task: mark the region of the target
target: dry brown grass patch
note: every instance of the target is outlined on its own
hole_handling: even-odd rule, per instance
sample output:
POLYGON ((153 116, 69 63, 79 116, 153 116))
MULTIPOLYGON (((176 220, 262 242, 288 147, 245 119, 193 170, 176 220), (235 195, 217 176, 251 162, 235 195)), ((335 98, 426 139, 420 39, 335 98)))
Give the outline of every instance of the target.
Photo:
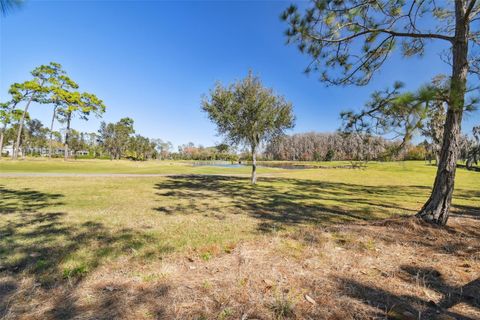
POLYGON ((480 220, 466 217, 453 217, 447 229, 434 227, 412 218, 398 218, 381 221, 319 228, 309 226, 292 232, 262 237, 256 240, 232 244, 225 248, 213 245, 191 252, 144 263, 124 257, 101 267, 76 283, 62 282, 51 288, 38 287, 28 277, 17 274, 3 274, 0 286, 1 300, 5 319, 359 319, 382 318, 401 307, 420 319, 433 319, 446 315, 461 319, 480 319, 480 220))

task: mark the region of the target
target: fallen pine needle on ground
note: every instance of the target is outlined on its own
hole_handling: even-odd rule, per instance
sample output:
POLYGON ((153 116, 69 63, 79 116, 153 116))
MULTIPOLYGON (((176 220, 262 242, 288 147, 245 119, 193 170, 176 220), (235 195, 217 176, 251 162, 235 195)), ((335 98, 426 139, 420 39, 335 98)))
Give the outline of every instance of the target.
POLYGON ((81 280, 66 281, 52 288, 36 284, 33 277, 25 277, 18 287, 14 286, 16 275, 14 271, 0 281, 4 319, 253 319, 361 319, 389 317, 407 319, 408 315, 423 319, 480 319, 480 290, 480 220, 474 216, 455 216, 447 229, 433 227, 415 219, 403 217, 372 222, 322 228, 306 227, 286 236, 271 236, 253 241, 241 242, 229 251, 220 253, 206 260, 200 252, 193 251, 186 255, 178 255, 148 263, 132 262, 126 257, 101 267, 81 280))

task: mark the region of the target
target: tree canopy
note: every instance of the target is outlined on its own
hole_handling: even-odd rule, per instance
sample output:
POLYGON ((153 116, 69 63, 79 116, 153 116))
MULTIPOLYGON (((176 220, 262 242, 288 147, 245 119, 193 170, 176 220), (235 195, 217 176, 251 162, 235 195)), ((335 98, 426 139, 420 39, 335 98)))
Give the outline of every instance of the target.
POLYGON ((13 158, 17 158, 20 145, 22 132, 26 115, 27 115, 30 104, 34 102, 45 105, 53 105, 53 113, 50 128, 50 133, 49 154, 51 156, 53 128, 55 118, 66 125, 64 144, 65 154, 65 160, 68 156, 68 147, 70 123, 73 116, 78 115, 80 119, 87 120, 90 115, 100 116, 104 113, 106 108, 102 100, 92 93, 82 92, 78 91, 79 85, 68 76, 61 64, 55 62, 51 62, 47 65, 42 65, 34 69, 31 73, 32 79, 19 83, 15 83, 10 86, 9 92, 11 96, 11 103, 17 105, 21 102, 26 102, 21 119, 19 121, 16 141, 13 153, 13 158))
MULTIPOLYGON (((373 75, 385 64, 393 51, 399 46, 404 57, 419 56, 423 55, 430 41, 441 41, 448 47, 442 53, 445 61, 452 66, 447 101, 448 107, 446 115, 437 172, 431 195, 417 215, 425 220, 442 225, 447 223, 454 187, 456 165, 458 157, 462 117, 466 102, 465 98, 468 90, 467 82, 469 74, 480 76, 480 31, 478 22, 480 18, 480 2, 476 0, 458 0, 443 2, 432 0, 419 1, 387 0, 313 0, 302 13, 294 4, 282 13, 282 19, 288 24, 286 35, 289 42, 297 44, 300 51, 311 57, 311 61, 306 70, 320 73, 320 80, 328 84, 339 85, 365 85, 371 80, 373 75)), ((389 127, 392 120, 405 124, 407 129, 412 119, 419 116, 416 107, 422 108, 415 97, 403 95, 400 99, 410 107, 398 109, 398 103, 388 103, 377 115, 386 116, 385 120, 376 121, 381 129, 385 122, 389 127), (404 114, 407 109, 411 110, 412 114, 404 114)), ((405 132, 407 139, 410 132, 405 132)))
MULTIPOLYGON (((470 45, 470 72, 478 75, 480 63, 479 53, 480 33, 478 26, 472 23, 479 20, 480 4, 476 0, 439 2, 433 0, 421 1, 355 0, 340 1, 328 0, 311 1, 311 5, 302 14, 296 5, 292 5, 282 13, 282 19, 289 23, 286 32, 289 43, 295 43, 301 52, 307 54, 312 58, 311 62, 306 68, 306 72, 320 72, 321 80, 330 84, 341 85, 355 84, 363 85, 368 83, 376 71, 380 69, 394 49, 399 48, 404 56, 423 55, 430 40, 439 40, 452 45, 456 41, 456 11, 462 10, 461 20, 467 28, 467 40, 470 45)), ((451 60, 451 52, 450 47, 444 54, 446 59, 451 60)))
POLYGON ((4 16, 5 16, 11 11, 19 7, 22 3, 22 1, 20 0, 0 0, 0 13, 4 16))
MULTIPOLYGON (((398 81, 394 84, 393 88, 374 92, 364 108, 357 112, 351 110, 340 113, 343 121, 342 131, 349 133, 355 132, 360 133, 382 135, 390 135, 392 139, 399 138, 403 141, 398 147, 397 152, 411 141, 415 134, 420 134, 432 140, 431 142, 436 145, 441 145, 443 133, 443 125, 445 121, 445 111, 448 100, 449 85, 444 76, 434 78, 431 83, 424 85, 415 92, 403 91, 404 84, 398 81)), ((476 110, 478 103, 478 97, 471 97, 464 107, 465 111, 470 112, 476 110)))
POLYGON ((253 160, 252 177, 252 183, 256 183, 256 153, 261 142, 267 141, 279 135, 283 134, 284 130, 294 127, 294 117, 292 109, 292 104, 286 101, 284 97, 275 94, 272 89, 265 88, 258 77, 254 76, 252 72, 249 72, 248 76, 242 80, 236 82, 227 86, 218 83, 211 91, 208 97, 204 98, 202 104, 203 111, 207 113, 210 120, 214 122, 217 126, 218 133, 223 136, 228 143, 235 145, 244 145, 250 148, 253 160))
POLYGON ((131 135, 135 133, 133 126, 134 120, 128 117, 120 119, 117 123, 108 123, 102 122, 99 131, 99 142, 110 155, 112 159, 119 159, 124 156, 129 144, 130 139, 131 135))

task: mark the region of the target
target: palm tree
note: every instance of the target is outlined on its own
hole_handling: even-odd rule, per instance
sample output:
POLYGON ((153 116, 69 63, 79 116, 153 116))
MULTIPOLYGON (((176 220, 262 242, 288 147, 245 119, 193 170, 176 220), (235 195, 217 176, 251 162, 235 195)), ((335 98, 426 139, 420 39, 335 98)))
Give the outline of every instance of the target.
POLYGON ((0 0, 0 11, 3 16, 6 16, 9 11, 18 7, 22 4, 22 0, 0 0))

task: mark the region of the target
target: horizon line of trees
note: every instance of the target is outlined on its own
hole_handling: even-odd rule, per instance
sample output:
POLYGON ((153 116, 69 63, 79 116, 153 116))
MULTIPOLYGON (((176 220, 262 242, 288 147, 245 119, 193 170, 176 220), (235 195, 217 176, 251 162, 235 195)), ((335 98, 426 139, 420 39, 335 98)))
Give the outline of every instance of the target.
POLYGON ((368 137, 361 135, 357 135, 343 134, 339 132, 331 133, 307 132, 283 136, 268 143, 265 149, 265 157, 274 160, 297 161, 333 161, 337 160, 358 161, 364 161, 386 159, 386 154, 392 147, 396 146, 396 142, 389 141, 379 136, 368 137))
MULTIPOLYGON (((130 118, 123 118, 114 123, 101 122, 98 132, 83 132, 70 128, 68 137, 69 141, 69 150, 65 149, 65 127, 57 131, 46 127, 39 119, 31 119, 27 115, 20 137, 20 152, 23 157, 29 156, 64 157, 66 152, 70 152, 67 157, 118 159, 144 160, 155 159, 188 160, 212 160, 238 161, 238 156, 235 150, 224 144, 208 147, 197 145, 191 142, 178 146, 178 150, 174 151, 172 143, 158 138, 148 138, 136 133, 134 126, 134 120, 130 118)), ((14 145, 19 125, 19 119, 2 132, 2 139, 11 149, 14 145)), ((13 154, 3 152, 5 144, 0 149, 0 156, 8 156, 13 158, 13 154)))
MULTIPOLYGON (((382 161, 423 160, 438 164, 438 145, 441 141, 435 141, 427 134, 424 141, 417 144, 408 143, 399 149, 403 141, 387 139, 381 136, 370 136, 359 134, 346 134, 342 132, 313 132, 280 135, 264 144, 258 151, 258 160, 296 161, 382 161)), ((118 122, 112 123, 101 122, 98 132, 83 132, 70 128, 69 139, 69 157, 144 160, 154 159, 212 161, 218 160, 236 162, 243 160, 253 160, 248 150, 239 150, 224 143, 213 146, 196 145, 192 142, 179 145, 175 151, 172 143, 158 138, 148 138, 136 133, 133 118, 122 118, 118 122)), ((21 136, 21 155, 26 156, 39 156, 64 157, 65 128, 55 131, 48 128, 39 119, 31 119, 27 116, 21 136)), ((480 161, 480 126, 475 126, 470 134, 462 134, 459 141, 459 160, 464 161, 469 170, 480 161)), ((15 140, 19 125, 18 120, 2 133, 3 141, 12 145, 15 140)), ((3 156, 12 156, 12 154, 5 154, 2 149, 3 156)))
MULTIPOLYGON (((426 139, 418 144, 409 143, 402 145, 402 141, 385 139, 381 136, 370 136, 359 134, 347 134, 340 132, 327 133, 319 132, 307 132, 282 136, 268 143, 262 155, 264 159, 286 161, 391 161, 414 160, 424 160, 430 162, 438 163, 438 151, 436 143, 426 139)), ((462 134, 460 138, 460 152, 459 159, 465 162, 468 170, 480 161, 480 125, 473 128, 472 135, 462 134)))

